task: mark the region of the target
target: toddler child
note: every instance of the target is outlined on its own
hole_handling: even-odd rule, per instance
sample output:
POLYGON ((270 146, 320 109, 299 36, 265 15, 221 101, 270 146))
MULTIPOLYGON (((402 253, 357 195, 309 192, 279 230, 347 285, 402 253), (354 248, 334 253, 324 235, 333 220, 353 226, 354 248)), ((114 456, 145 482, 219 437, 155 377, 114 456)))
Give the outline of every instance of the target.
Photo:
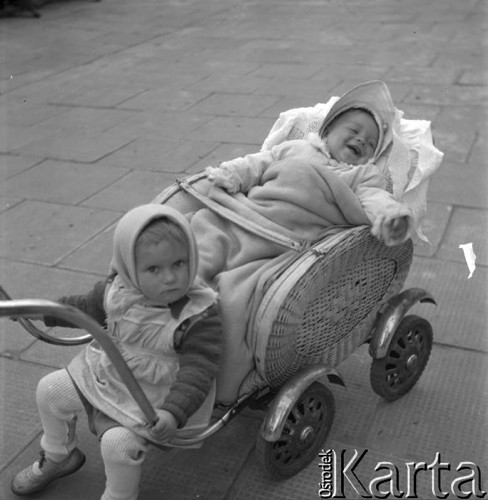
MULTIPOLYGON (((157 413, 158 420, 152 428, 147 428, 142 413, 104 351, 93 341, 72 360, 66 369, 55 371, 40 380, 36 395, 43 430, 41 458, 15 476, 10 486, 17 495, 26 495, 42 489, 54 479, 73 473, 83 465, 85 457, 76 446, 75 425, 79 414, 85 409, 88 414, 90 427, 99 437, 106 476, 106 487, 101 500, 137 500, 141 470, 149 441, 165 445, 184 426, 197 428, 207 425, 212 411, 215 394, 214 380, 217 374, 222 347, 221 321, 217 313, 215 292, 201 284, 196 277, 198 262, 197 247, 187 219, 174 209, 158 204, 149 204, 135 208, 122 217, 115 229, 110 277, 105 283, 98 283, 88 295, 65 297, 59 301, 85 311, 105 327, 157 413)), ((44 317, 46 325, 70 326, 56 318, 44 317)))

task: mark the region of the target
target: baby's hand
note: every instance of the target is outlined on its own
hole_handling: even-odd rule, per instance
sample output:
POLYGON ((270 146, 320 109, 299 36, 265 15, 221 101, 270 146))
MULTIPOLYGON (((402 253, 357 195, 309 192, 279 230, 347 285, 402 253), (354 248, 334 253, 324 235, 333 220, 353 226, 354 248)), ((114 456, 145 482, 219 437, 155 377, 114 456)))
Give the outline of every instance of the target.
POLYGON ((240 187, 237 181, 228 170, 209 166, 205 169, 205 173, 207 174, 209 181, 213 182, 215 185, 224 189, 230 194, 234 194, 238 192, 240 187))
POLYGON ((152 437, 159 442, 165 442, 170 440, 174 435, 178 427, 178 423, 175 417, 169 412, 165 410, 156 410, 158 418, 157 422, 154 425, 149 432, 152 437))
POLYGON ((409 236, 411 227, 410 219, 408 216, 404 216, 388 218, 384 216, 378 218, 372 229, 372 234, 382 241, 388 246, 394 246, 403 243, 409 236))

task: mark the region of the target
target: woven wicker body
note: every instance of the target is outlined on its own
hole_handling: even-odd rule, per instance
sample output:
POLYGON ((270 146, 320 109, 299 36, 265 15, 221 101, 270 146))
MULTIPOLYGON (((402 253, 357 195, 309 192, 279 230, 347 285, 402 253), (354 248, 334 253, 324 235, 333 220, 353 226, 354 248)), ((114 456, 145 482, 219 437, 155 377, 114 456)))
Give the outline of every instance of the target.
POLYGON ((254 350, 258 371, 270 386, 279 386, 305 366, 321 363, 334 368, 370 337, 380 307, 389 298, 400 291, 408 274, 412 258, 412 241, 396 247, 386 247, 370 235, 367 226, 343 231, 338 235, 324 239, 301 256, 267 287, 253 320, 254 333, 256 342, 254 350))

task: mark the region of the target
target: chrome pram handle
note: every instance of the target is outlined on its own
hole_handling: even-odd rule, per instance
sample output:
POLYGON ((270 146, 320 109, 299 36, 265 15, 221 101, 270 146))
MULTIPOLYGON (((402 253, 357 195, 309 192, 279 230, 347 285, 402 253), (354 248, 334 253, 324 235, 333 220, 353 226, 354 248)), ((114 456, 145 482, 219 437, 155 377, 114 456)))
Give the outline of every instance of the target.
MULTIPOLYGON (((36 338, 44 342, 55 345, 61 345, 70 346, 83 344, 92 341, 92 336, 87 333, 74 337, 73 336, 65 337, 54 336, 49 333, 38 328, 26 317, 19 317, 15 319, 25 330, 36 338)), ((0 286, 0 301, 9 301, 13 300, 3 287, 0 286)), ((35 317, 31 312, 28 316, 35 317)))

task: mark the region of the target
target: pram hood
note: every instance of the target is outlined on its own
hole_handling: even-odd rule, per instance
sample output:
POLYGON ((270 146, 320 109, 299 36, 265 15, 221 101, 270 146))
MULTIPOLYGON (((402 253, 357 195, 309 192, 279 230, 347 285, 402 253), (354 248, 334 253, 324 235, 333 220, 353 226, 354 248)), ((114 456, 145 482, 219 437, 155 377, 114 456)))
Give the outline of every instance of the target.
POLYGON ((378 126, 379 132, 379 138, 377 146, 372 159, 373 163, 386 150, 393 140, 393 122, 395 118, 395 107, 390 93, 386 84, 378 79, 360 84, 349 91, 336 101, 330 110, 319 129, 319 135, 322 136, 324 132, 337 116, 346 111, 352 109, 364 109, 372 114, 378 126))

